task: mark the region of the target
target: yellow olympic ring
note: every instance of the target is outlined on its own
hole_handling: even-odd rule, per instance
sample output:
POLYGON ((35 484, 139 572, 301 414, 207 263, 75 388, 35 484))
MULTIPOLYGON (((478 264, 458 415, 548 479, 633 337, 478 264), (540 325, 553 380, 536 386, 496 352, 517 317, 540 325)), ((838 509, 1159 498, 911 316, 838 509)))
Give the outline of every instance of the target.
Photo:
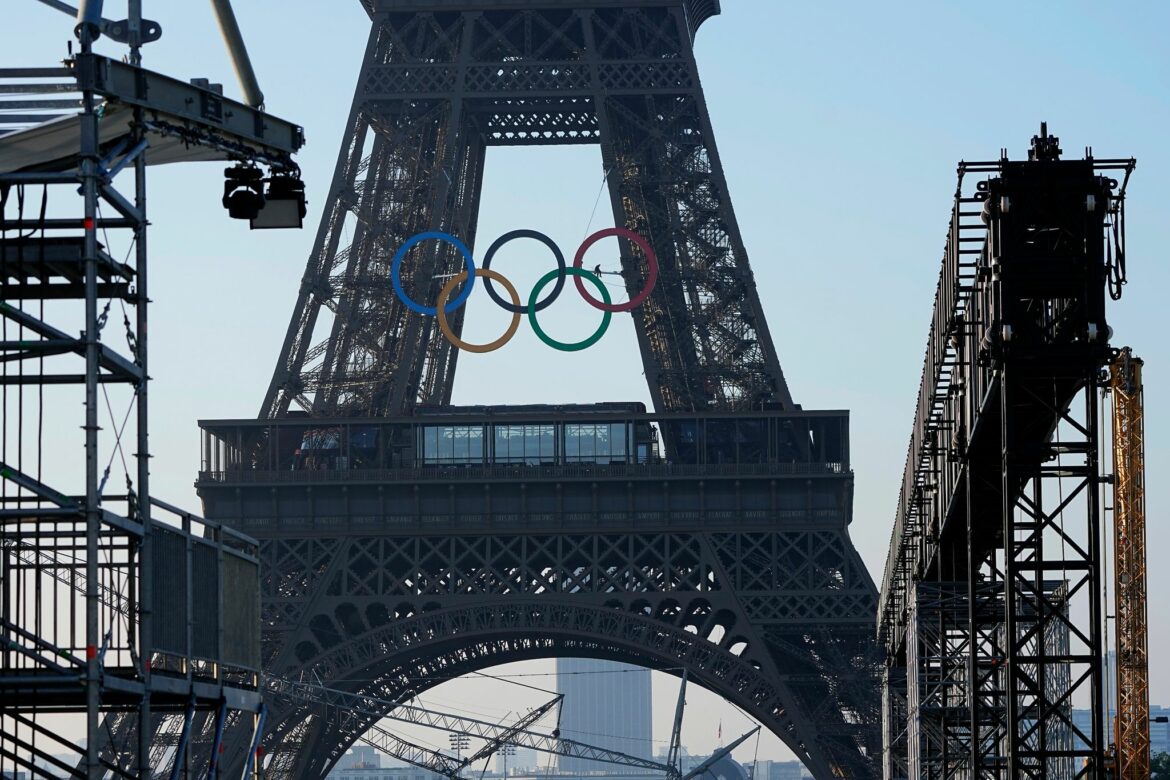
POLYGON ((466 270, 448 281, 439 294, 436 306, 437 319, 442 334, 458 349, 474 353, 488 353, 499 349, 511 340, 519 326, 523 309, 517 290, 502 274, 487 268, 480 268, 475 271, 476 277, 489 279, 501 283, 513 302, 513 313, 511 323, 503 336, 492 342, 480 345, 470 344, 460 339, 453 331, 448 323, 445 308, 448 299, 456 286, 468 278, 466 270))

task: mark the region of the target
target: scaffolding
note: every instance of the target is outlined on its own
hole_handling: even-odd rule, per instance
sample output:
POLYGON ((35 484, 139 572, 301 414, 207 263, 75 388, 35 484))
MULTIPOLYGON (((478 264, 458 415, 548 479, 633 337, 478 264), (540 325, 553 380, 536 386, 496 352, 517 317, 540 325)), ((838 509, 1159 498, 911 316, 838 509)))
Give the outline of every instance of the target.
POLYGON ((1026 160, 961 163, 916 414, 879 607, 879 635, 887 649, 885 776, 1069 778, 1082 767, 1102 771, 1107 743, 1099 716, 1086 731, 1071 720, 1071 702, 1087 699, 1098 714, 1102 703, 1102 566, 1099 446, 1104 439, 1097 402, 1110 353, 1105 292, 1118 299, 1125 280, 1124 197, 1134 160, 1062 159, 1057 139, 1042 125, 1026 160), (973 185, 967 174, 988 174, 973 185))
POLYGON ((158 500, 149 490, 146 165, 190 160, 228 160, 289 171, 302 138, 300 128, 228 99, 206 85, 187 84, 141 68, 141 46, 162 34, 158 24, 141 18, 141 3, 130 2, 130 19, 113 23, 101 18, 101 3, 90 3, 78 15, 79 51, 58 67, 0 68, 0 644, 0 777, 41 777, 183 777, 194 771, 214 777, 217 745, 229 726, 259 735, 263 710, 259 672, 259 565, 255 540, 158 500), (95 55, 92 44, 103 31, 131 46, 126 62, 95 55), (72 445, 61 440, 76 415, 81 432, 72 445), (115 187, 129 180, 129 196, 115 187))

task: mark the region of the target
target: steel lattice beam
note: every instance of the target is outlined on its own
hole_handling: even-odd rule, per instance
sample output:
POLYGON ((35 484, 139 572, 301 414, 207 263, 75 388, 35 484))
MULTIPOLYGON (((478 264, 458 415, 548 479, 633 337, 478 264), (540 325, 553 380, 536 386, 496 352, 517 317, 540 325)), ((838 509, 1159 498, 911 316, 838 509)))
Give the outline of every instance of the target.
MULTIPOLYGON (((603 656, 660 668, 688 668, 691 678, 746 707, 799 752, 813 770, 832 774, 832 764, 855 777, 871 776, 870 764, 852 746, 865 743, 876 756, 872 727, 878 716, 874 689, 877 658, 871 635, 873 596, 864 569, 843 537, 827 530, 813 533, 640 536, 530 537, 523 546, 508 538, 359 537, 346 539, 273 539, 266 543, 265 666, 278 675, 308 669, 321 680, 369 679, 369 687, 355 692, 391 702, 460 674, 512 660, 562 654, 603 656), (409 567, 369 571, 366 561, 412 562, 409 567), (822 599, 816 592, 831 580, 838 584, 822 599), (546 592, 551 581, 566 583, 560 594, 546 592), (587 561, 602 577, 580 569, 587 561), (529 561, 541 570, 525 575, 529 561)), ((324 749, 343 748, 367 728, 364 722, 337 723, 319 713, 304 727, 306 709, 273 703, 272 730, 266 748, 275 761, 300 762, 306 734, 324 749)))
POLYGON ((1114 528, 1116 583, 1118 704, 1117 711, 1117 773, 1122 780, 1149 776, 1150 757, 1149 706, 1149 661, 1148 656, 1144 420, 1142 361, 1134 356, 1129 348, 1123 348, 1110 366, 1110 388, 1113 394, 1114 528))

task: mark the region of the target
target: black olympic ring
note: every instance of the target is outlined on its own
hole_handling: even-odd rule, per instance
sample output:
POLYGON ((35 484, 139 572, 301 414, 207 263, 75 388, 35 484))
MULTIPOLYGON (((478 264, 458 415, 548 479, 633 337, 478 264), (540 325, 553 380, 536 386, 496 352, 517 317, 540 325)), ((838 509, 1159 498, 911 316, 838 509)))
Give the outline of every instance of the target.
POLYGON ((543 310, 556 300, 564 288, 566 275, 566 261, 560 248, 550 237, 538 231, 526 229, 517 229, 500 236, 488 249, 482 261, 482 268, 488 270, 495 254, 505 244, 515 239, 524 238, 534 239, 544 244, 552 251, 557 262, 558 274, 552 290, 542 301, 536 303, 534 307, 514 305, 504 300, 494 288, 491 277, 483 277, 484 286, 492 300, 500 307, 512 313, 528 315, 532 310, 538 312, 543 310))

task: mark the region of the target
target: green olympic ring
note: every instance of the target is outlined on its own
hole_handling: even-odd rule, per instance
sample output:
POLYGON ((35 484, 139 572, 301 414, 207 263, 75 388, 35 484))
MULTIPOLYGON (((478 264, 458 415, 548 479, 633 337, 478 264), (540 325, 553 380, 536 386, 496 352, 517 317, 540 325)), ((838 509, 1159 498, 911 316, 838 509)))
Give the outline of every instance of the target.
POLYGON ((530 294, 528 312, 529 321, 537 337, 546 345, 560 351, 569 352, 579 351, 589 348, 602 338, 610 325, 613 314, 609 311, 603 311, 603 317, 600 326, 592 335, 581 341, 572 343, 560 342, 547 335, 538 323, 536 303, 543 288, 563 273, 588 280, 598 289, 606 305, 610 304, 612 299, 606 287, 596 275, 580 267, 567 267, 563 271, 558 268, 549 272, 537 281, 530 294))

